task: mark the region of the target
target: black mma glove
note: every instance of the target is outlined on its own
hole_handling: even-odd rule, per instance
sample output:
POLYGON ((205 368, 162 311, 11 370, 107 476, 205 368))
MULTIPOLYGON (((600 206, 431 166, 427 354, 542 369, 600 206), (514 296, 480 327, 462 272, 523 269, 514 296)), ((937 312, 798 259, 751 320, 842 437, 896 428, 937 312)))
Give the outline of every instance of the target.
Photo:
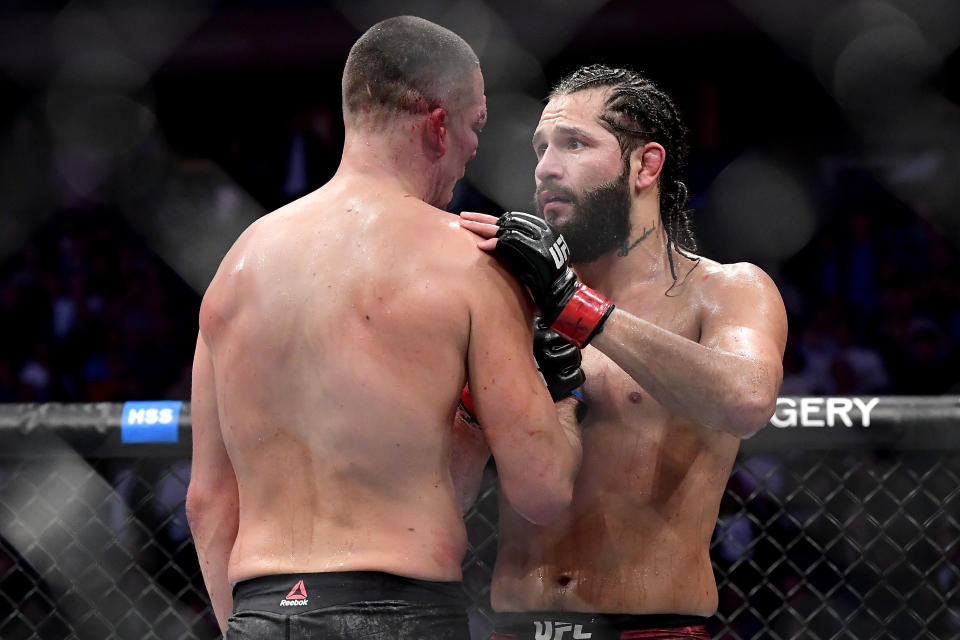
POLYGON ((541 318, 537 317, 534 323, 534 332, 533 351, 539 369, 555 402, 570 395, 585 382, 585 375, 581 367, 582 357, 580 349, 569 342, 558 333, 550 328, 541 318))
POLYGON ((568 265, 569 251, 562 236, 552 231, 545 221, 533 215, 519 212, 507 212, 499 218, 498 225, 496 254, 503 260, 514 275, 529 288, 534 301, 540 309, 546 323, 555 331, 579 348, 586 346, 595 334, 601 332, 603 324, 614 309, 614 305, 602 295, 579 282, 568 265))

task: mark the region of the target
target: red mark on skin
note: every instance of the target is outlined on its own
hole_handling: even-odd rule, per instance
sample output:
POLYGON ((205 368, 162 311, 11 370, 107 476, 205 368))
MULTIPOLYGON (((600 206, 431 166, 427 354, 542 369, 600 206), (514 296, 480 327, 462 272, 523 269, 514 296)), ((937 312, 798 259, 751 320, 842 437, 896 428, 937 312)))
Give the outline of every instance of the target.
POLYGON ((413 532, 416 530, 413 528, 408 528, 408 531, 413 532))
POLYGON ((630 393, 629 400, 634 403, 640 403, 642 400, 642 393, 635 391, 630 393))
POLYGON ((405 198, 414 197, 410 194, 403 194, 402 198, 403 197, 405 198))

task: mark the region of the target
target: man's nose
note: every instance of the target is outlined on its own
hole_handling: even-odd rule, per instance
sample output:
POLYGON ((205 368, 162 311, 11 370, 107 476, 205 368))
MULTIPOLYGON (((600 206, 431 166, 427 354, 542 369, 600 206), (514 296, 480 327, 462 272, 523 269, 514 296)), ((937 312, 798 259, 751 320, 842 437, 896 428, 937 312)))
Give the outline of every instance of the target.
POLYGON ((535 171, 535 177, 539 182, 550 178, 554 179, 562 177, 563 171, 563 167, 558 155, 548 147, 538 161, 535 171))

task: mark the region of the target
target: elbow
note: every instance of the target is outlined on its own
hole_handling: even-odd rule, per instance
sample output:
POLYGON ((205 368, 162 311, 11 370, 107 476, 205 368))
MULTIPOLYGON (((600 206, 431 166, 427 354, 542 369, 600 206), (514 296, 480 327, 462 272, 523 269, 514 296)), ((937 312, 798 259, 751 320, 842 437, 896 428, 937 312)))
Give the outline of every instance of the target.
POLYGON ((728 413, 721 429, 741 439, 750 438, 766 425, 773 415, 776 408, 777 393, 752 390, 741 394, 738 400, 728 413))
POLYGON ((232 472, 211 476, 205 473, 202 480, 198 478, 199 474, 194 474, 188 485, 185 501, 185 508, 187 520, 192 532, 196 533, 198 528, 204 528, 209 522, 209 526, 226 523, 237 520, 239 513, 239 492, 235 477, 232 472))
POLYGON ((194 537, 206 531, 208 523, 213 524, 224 516, 223 510, 226 505, 226 500, 210 491, 202 489, 191 483, 188 487, 185 503, 185 510, 188 525, 194 537))
POLYGON ((514 510, 524 518, 535 525, 544 526, 556 522, 569 507, 573 499, 575 470, 569 473, 567 468, 560 469, 560 465, 551 465, 540 472, 531 474, 529 468, 523 476, 514 478, 501 478, 501 487, 514 510))
POLYGON ((573 482, 569 481, 560 486, 555 486, 547 490, 533 494, 528 499, 517 501, 522 504, 513 504, 514 508, 519 514, 532 523, 539 526, 546 526, 555 523, 566 511, 569 507, 573 496, 573 482))
POLYGON ((185 510, 187 522, 191 532, 195 534, 205 512, 204 503, 201 492, 193 484, 189 484, 185 502, 185 510))

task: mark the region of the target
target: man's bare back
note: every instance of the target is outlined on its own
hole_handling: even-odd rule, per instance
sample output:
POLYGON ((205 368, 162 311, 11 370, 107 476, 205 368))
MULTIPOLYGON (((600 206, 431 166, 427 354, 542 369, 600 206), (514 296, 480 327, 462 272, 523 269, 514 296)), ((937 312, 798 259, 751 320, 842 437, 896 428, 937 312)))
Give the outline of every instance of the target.
POLYGON ((480 469, 492 450, 509 480, 507 493, 527 518, 551 517, 568 504, 577 457, 559 426, 550 397, 532 362, 530 307, 518 283, 461 228, 456 217, 372 179, 345 176, 252 224, 228 253, 203 299, 194 376, 194 423, 211 425, 195 435, 195 458, 218 460, 208 449, 224 449, 212 483, 234 476, 238 518, 225 578, 230 584, 264 575, 374 570, 423 580, 458 581, 467 539, 461 513, 465 489, 477 479, 456 477, 450 468, 454 452, 474 460, 458 460, 453 469, 480 469), (482 439, 453 427, 457 401, 468 376, 476 384, 472 395, 486 427, 482 439), (514 429, 517 415, 527 417, 544 429, 514 429))
POLYGON ((470 315, 464 282, 484 277, 474 267, 487 260, 452 217, 414 199, 379 195, 373 185, 334 183, 266 217, 250 228, 226 257, 205 298, 201 313, 201 330, 210 349, 215 370, 224 439, 240 488, 240 526, 230 565, 230 581, 279 572, 376 569, 423 579, 458 580, 466 539, 450 472, 450 433, 456 398, 466 379, 464 356, 469 339, 470 315))

